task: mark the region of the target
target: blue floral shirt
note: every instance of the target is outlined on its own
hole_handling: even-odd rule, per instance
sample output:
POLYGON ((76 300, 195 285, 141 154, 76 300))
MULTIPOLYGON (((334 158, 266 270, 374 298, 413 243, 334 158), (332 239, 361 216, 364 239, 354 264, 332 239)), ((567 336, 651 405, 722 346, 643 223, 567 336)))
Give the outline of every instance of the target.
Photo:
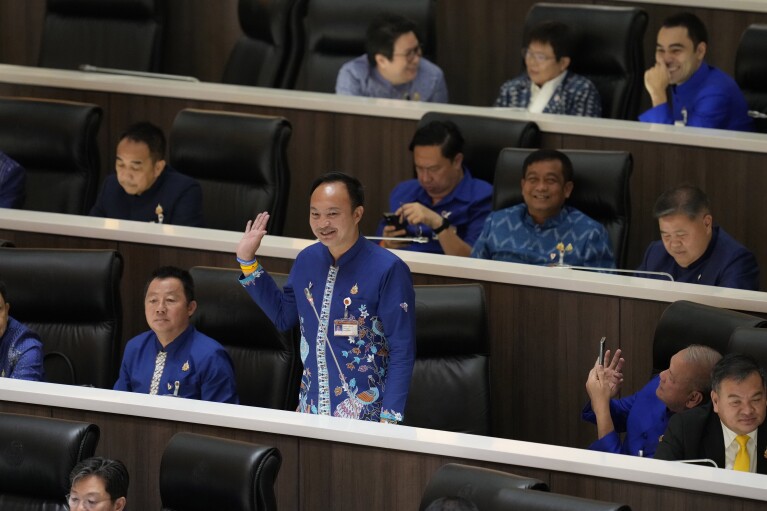
POLYGON ((300 352, 303 368, 297 411, 307 413, 374 421, 382 418, 398 422, 402 420, 415 359, 415 300, 411 274, 406 264, 393 254, 360 236, 356 243, 336 262, 326 247, 320 243, 309 246, 297 255, 284 290, 280 290, 271 277, 259 266, 255 273, 239 279, 248 293, 280 330, 287 330, 299 324, 301 333, 300 352))
POLYGON ((44 373, 43 366, 43 354, 42 343, 37 334, 29 329, 24 325, 9 316, 5 333, 0 338, 0 377, 4 377, 25 380, 42 381, 44 373))
MULTIPOLYGON (((594 84, 586 78, 568 71, 565 78, 556 89, 542 113, 594 117, 601 117, 602 113, 600 96, 594 84)), ((495 103, 496 107, 506 107, 527 108, 530 101, 532 83, 528 75, 525 73, 504 83, 501 87, 495 103)))

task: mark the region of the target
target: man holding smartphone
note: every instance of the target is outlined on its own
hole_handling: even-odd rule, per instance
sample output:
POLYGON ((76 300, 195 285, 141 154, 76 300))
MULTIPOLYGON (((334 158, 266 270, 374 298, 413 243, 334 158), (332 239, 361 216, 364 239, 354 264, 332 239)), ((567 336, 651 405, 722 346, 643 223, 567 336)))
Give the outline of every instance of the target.
POLYGON ((414 243, 406 241, 381 241, 381 247, 460 256, 469 256, 472 248, 492 207, 492 186, 487 182, 473 178, 468 169, 463 166, 463 137, 455 124, 449 121, 433 121, 417 130, 410 144, 417 178, 396 185, 390 196, 390 212, 398 218, 383 218, 378 229, 378 235, 386 237, 426 237, 427 243, 414 243))
POLYGON ((612 357, 609 349, 604 353, 605 364, 595 363, 587 378, 586 389, 590 399, 582 411, 582 419, 597 424, 598 439, 588 447, 592 450, 648 457, 652 457, 672 415, 707 402, 710 394, 710 376, 712 368, 721 358, 721 354, 706 345, 691 345, 672 356, 669 368, 656 375, 637 393, 617 400, 623 380, 622 367, 624 362, 619 348, 612 357))

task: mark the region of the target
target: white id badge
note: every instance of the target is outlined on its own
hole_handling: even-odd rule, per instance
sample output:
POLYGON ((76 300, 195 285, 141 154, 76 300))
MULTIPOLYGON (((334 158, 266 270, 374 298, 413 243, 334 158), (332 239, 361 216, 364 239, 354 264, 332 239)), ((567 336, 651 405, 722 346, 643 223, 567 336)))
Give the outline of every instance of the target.
POLYGON ((334 321, 334 336, 341 337, 356 337, 358 334, 358 321, 351 319, 339 319, 334 321))

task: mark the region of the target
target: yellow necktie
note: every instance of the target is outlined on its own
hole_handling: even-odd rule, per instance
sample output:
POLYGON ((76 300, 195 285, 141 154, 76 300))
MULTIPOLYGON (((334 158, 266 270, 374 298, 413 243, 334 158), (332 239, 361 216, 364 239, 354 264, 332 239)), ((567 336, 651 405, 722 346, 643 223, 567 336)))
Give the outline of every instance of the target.
POLYGON ((735 439, 740 447, 734 461, 733 470, 739 471, 750 472, 750 459, 746 445, 749 439, 748 435, 738 435, 735 439))

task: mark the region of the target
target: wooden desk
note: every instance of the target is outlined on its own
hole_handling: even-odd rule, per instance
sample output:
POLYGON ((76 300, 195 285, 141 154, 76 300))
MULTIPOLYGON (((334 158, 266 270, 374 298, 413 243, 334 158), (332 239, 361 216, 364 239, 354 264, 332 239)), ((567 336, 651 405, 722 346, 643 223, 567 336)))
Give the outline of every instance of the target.
POLYGON ((276 446, 282 452, 283 464, 275 486, 280 510, 352 510, 417 509, 422 492, 433 472, 444 463, 455 462, 484 466, 542 479, 556 492, 629 504, 632 510, 683 509, 748 511, 761 509, 767 496, 764 476, 591 451, 494 438, 460 434, 217 403, 211 403, 97 389, 0 379, 0 412, 19 413, 93 422, 102 429, 97 455, 122 459, 132 475, 128 498, 130 509, 159 509, 159 469, 162 452, 174 433, 185 431, 276 446))
MULTIPOLYGON (((641 388, 648 380, 652 366, 652 342, 655 326, 667 303, 682 299, 761 314, 767 313, 767 302, 763 293, 641 279, 448 256, 434 256, 398 251, 398 255, 408 264, 418 285, 478 281, 486 289, 491 337, 490 345, 493 436, 574 447, 586 447, 595 437, 594 427, 579 420, 586 397, 584 381, 596 357, 597 340, 605 334, 610 348, 622 347, 626 360, 624 392, 629 393, 641 388), (545 421, 534 419, 545 409, 545 421)), ((233 256, 240 234, 214 230, 0 209, 0 239, 12 239, 18 247, 79 248, 107 248, 120 250, 126 262, 122 282, 124 341, 146 329, 143 311, 143 285, 153 269, 161 265, 236 267, 233 256)), ((288 272, 297 253, 312 241, 266 236, 258 257, 268 271, 288 272)))

